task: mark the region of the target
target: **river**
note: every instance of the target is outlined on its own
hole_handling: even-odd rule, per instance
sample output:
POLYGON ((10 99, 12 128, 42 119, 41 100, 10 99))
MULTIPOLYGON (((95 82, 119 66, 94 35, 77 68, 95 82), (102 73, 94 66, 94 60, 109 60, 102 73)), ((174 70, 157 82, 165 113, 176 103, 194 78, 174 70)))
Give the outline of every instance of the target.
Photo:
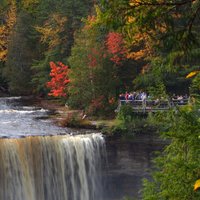
POLYGON ((78 133, 72 129, 57 127, 48 116, 50 111, 34 106, 20 97, 9 97, 5 98, 0 98, 0 200, 100 200, 121 200, 125 196, 129 196, 139 200, 141 197, 142 178, 148 177, 151 167, 151 161, 154 150, 161 150, 163 146, 162 142, 155 136, 151 133, 145 135, 139 134, 131 141, 122 141, 118 139, 108 138, 99 133, 90 131, 78 133))

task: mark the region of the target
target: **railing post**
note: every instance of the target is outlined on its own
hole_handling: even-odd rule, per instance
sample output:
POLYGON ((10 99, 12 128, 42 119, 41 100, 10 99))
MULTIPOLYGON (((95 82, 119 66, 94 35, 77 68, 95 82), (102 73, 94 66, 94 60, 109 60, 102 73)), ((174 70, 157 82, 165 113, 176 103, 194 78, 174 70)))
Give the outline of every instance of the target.
POLYGON ((146 99, 143 99, 142 101, 142 105, 143 113, 145 113, 146 109, 146 99))

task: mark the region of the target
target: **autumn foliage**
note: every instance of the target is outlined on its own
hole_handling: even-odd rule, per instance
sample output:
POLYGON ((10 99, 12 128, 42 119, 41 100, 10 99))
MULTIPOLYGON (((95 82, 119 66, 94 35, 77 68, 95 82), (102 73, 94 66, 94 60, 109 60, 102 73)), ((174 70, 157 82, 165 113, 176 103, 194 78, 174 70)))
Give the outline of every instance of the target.
POLYGON ((104 60, 107 56, 105 52, 104 54, 104 48, 100 48, 98 49, 93 47, 93 49, 92 47, 89 51, 88 57, 87 55, 88 59, 88 66, 91 67, 96 67, 103 58, 104 60))
POLYGON ((117 64, 121 64, 121 61, 126 59, 126 55, 127 51, 124 45, 124 41, 122 35, 119 33, 114 32, 110 32, 107 36, 106 44, 108 51, 112 56, 110 59, 111 60, 115 63, 117 64))
POLYGON ((104 101, 105 97, 106 96, 101 95, 93 99, 92 100, 89 107, 88 112, 88 113, 93 114, 97 112, 99 110, 105 109, 104 101))
POLYGON ((48 83, 47 81, 47 87, 51 89, 48 95, 50 96, 59 97, 65 97, 66 95, 66 88, 67 84, 71 81, 68 78, 68 74, 69 70, 68 66, 64 65, 63 63, 59 62, 57 64, 53 62, 50 62, 51 71, 50 73, 51 79, 48 83))
POLYGON ((91 67, 95 67, 98 63, 97 59, 99 56, 99 51, 97 49, 93 48, 92 47, 90 54, 88 54, 88 65, 91 67))
POLYGON ((14 1, 12 1, 10 6, 7 12, 4 21, 2 18, 2 22, 5 21, 5 24, 0 24, 0 61, 5 61, 7 60, 8 48, 9 38, 12 33, 14 25, 16 24, 16 5, 14 1))

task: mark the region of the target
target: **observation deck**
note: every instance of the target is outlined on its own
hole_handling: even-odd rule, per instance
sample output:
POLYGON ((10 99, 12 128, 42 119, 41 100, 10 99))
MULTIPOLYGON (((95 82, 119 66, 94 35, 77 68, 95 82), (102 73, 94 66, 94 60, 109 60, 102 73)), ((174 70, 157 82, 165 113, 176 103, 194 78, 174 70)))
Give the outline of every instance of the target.
POLYGON ((116 110, 117 113, 119 111, 121 106, 124 105, 128 105, 132 106, 133 110, 133 112, 139 113, 140 112, 144 113, 149 112, 166 111, 172 108, 174 108, 178 106, 183 106, 188 104, 190 100, 189 98, 185 98, 187 99, 183 99, 163 100, 158 99, 160 100, 119 100, 119 104, 116 110))

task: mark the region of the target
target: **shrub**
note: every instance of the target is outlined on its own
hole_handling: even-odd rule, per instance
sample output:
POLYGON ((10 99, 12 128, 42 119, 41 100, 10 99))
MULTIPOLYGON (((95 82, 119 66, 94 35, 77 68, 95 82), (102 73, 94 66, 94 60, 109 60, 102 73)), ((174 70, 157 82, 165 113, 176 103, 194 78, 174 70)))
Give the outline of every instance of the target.
POLYGON ((132 106, 128 105, 122 105, 117 115, 117 119, 122 120, 124 122, 128 122, 132 121, 135 116, 135 112, 134 114, 132 106))

